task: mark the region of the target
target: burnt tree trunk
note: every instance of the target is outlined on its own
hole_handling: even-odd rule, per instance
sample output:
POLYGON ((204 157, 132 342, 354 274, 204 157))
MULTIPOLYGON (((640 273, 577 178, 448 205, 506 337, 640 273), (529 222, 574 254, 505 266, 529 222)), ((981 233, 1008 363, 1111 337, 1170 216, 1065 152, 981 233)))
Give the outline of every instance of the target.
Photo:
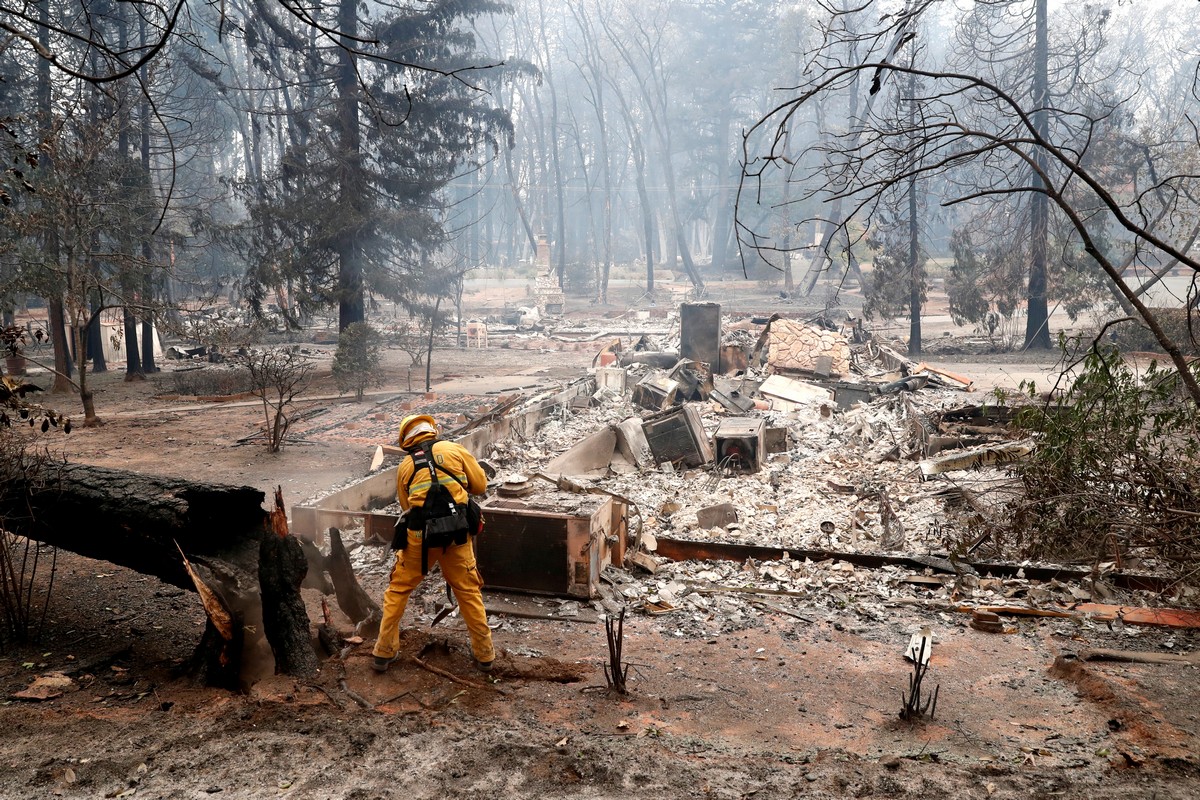
POLYGON ((159 578, 183 589, 195 588, 180 557, 223 560, 256 571, 258 542, 268 530, 263 493, 251 487, 197 483, 177 478, 161 477, 84 465, 60 464, 44 466, 35 476, 7 475, 13 490, 0 497, 0 512, 14 533, 93 558, 112 562, 159 578))
POLYGON ((317 656, 313 649, 308 616, 299 590, 307 571, 307 560, 298 540, 292 536, 281 537, 272 535, 263 538, 260 544, 259 570, 258 575, 261 592, 263 616, 263 629, 275 658, 275 673, 310 678, 318 672, 317 656))
POLYGON ((298 590, 308 566, 296 538, 278 536, 263 505, 264 493, 252 487, 202 483, 91 466, 59 463, 28 470, 19 467, 2 471, 9 490, 0 493, 0 516, 9 532, 90 557, 124 566, 182 588, 200 592, 211 622, 192 662, 206 681, 219 686, 244 685, 253 673, 246 662, 253 657, 254 643, 241 641, 243 628, 262 630, 275 651, 276 671, 308 676, 315 667, 308 622, 298 590), (233 618, 225 636, 213 628, 214 611, 223 611, 233 618))

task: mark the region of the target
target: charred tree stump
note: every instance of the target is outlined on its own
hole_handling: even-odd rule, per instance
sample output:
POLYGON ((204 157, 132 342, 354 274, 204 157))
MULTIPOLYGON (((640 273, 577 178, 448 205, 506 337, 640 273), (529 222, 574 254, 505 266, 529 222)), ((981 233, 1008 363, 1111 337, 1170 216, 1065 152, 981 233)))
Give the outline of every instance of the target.
MULTIPOLYGON (((200 642, 193 653, 188 666, 189 672, 204 685, 244 693, 248 688, 242 677, 242 660, 244 648, 244 636, 238 636, 231 640, 226 640, 209 617, 206 621, 205 630, 200 642)), ((234 615, 234 619, 240 626, 241 621, 240 615, 234 615)))
POLYGON ((276 672, 301 677, 311 677, 318 672, 318 662, 313 649, 307 614, 300 592, 308 567, 307 559, 298 539, 289 535, 281 488, 277 488, 275 494, 275 507, 270 514, 273 534, 263 538, 260 544, 258 567, 258 576, 262 599, 263 629, 275 658, 276 672))
POLYGON ((275 658, 275 672, 300 677, 310 677, 318 672, 318 662, 313 648, 307 613, 299 590, 307 569, 307 561, 296 537, 265 537, 260 544, 259 575, 263 614, 263 629, 275 658))

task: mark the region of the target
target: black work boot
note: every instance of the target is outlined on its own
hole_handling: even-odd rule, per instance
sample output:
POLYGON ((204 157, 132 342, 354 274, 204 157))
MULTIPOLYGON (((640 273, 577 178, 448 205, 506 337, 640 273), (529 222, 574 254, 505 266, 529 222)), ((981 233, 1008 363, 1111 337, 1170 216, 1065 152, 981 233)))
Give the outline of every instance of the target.
POLYGON ((377 672, 383 673, 387 671, 390 665, 400 658, 398 654, 390 658, 387 658, 379 656, 374 656, 371 668, 377 672))

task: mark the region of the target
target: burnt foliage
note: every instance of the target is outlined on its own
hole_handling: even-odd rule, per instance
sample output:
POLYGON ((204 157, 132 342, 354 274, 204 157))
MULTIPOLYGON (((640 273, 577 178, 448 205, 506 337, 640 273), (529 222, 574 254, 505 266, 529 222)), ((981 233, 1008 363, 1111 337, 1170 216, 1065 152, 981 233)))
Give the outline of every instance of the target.
POLYGON ((1051 403, 1028 407, 1018 417, 1018 423, 1035 436, 1039 444, 1032 460, 1018 468, 1024 497, 1017 505, 1003 534, 1029 557, 1131 567, 1137 564, 1158 569, 1185 583, 1195 584, 1200 557, 1200 411, 1189 399, 1177 371, 1152 363, 1141 370, 1127 363, 1114 348, 1092 347, 1069 388, 1051 403))

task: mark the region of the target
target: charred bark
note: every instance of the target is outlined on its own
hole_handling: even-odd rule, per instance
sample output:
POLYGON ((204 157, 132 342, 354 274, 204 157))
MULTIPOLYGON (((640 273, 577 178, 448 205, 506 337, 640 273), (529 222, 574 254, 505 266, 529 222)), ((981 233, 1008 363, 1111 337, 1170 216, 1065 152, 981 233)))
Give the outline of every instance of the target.
MULTIPOLYGON (((219 632, 213 622, 209 619, 200 643, 194 651, 188 668, 190 673, 205 686, 221 688, 236 692, 244 692, 248 689, 242 679, 242 665, 244 646, 244 637, 238 636, 228 640, 219 632)), ((241 628, 243 622, 236 614, 233 618, 241 628)))
POLYGON ((295 537, 266 536, 260 543, 258 577, 262 596, 263 629, 274 656, 276 673, 305 677, 310 677, 318 672, 318 662, 313 649, 308 616, 299 590, 307 571, 307 560, 299 542, 295 537))
POLYGON ((0 516, 12 533, 158 577, 168 583, 200 593, 210 623, 191 663, 207 684, 242 689, 259 674, 256 641, 244 641, 243 629, 262 631, 274 652, 277 672, 305 677, 317 670, 308 621, 298 589, 308 568, 301 545, 295 537, 278 535, 262 505, 264 494, 253 487, 202 483, 83 465, 61 464, 44 466, 33 478, 17 465, 1 474, 14 490, 0 494, 0 516))
POLYGON ((64 464, 45 468, 35 483, 19 474, 5 476, 22 490, 5 493, 0 503, 0 511, 15 533, 92 558, 108 561, 150 575, 187 590, 193 587, 175 544, 190 558, 196 556, 226 560, 244 566, 253 566, 258 542, 266 531, 262 492, 251 487, 206 484, 84 465, 64 464))

